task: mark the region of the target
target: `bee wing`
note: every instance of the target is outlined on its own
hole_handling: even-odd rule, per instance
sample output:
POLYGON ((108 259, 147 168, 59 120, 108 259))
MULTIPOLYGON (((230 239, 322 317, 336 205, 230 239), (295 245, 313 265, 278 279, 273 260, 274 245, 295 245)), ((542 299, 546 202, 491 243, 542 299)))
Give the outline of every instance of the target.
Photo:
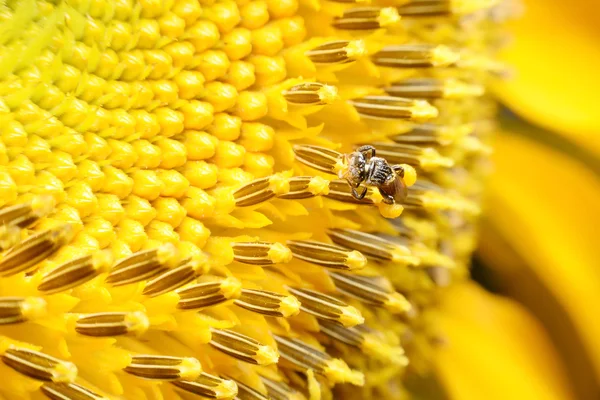
POLYGON ((407 186, 405 184, 403 180, 400 176, 396 174, 395 178, 391 184, 390 184, 393 188, 393 194, 392 194, 396 203, 403 203, 406 198, 408 194, 407 186))

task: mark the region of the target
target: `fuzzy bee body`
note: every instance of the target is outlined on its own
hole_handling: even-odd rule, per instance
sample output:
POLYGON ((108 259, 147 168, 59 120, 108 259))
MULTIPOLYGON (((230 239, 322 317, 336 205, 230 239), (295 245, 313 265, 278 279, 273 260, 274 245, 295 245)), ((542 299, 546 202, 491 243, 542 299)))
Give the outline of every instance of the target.
POLYGON ((353 196, 360 200, 367 194, 367 189, 365 186, 360 194, 356 189, 363 185, 368 186, 377 187, 383 198, 383 203, 392 204, 396 202, 401 202, 406 198, 407 190, 403 180, 404 171, 401 165, 396 165, 390 166, 385 159, 375 156, 376 152, 375 148, 369 145, 360 147, 353 152, 345 156, 348 169, 340 173, 340 178, 346 179, 351 187, 353 196))

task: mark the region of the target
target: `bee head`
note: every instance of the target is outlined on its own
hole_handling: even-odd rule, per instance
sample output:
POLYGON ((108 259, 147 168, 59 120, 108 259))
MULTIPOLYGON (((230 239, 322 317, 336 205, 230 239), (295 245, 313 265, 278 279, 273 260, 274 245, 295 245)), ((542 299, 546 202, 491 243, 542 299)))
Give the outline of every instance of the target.
POLYGON ((341 179, 345 179, 353 185, 357 185, 364 181, 366 177, 366 170, 365 172, 366 161, 363 155, 359 152, 353 152, 344 155, 344 168, 341 168, 338 173, 338 177, 341 179))

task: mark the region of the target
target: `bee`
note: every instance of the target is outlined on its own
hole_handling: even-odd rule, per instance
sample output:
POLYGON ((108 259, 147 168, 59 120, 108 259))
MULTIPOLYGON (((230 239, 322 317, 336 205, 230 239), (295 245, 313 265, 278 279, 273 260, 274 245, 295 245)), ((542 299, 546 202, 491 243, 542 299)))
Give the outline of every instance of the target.
POLYGON ((337 175, 342 179, 346 179, 352 190, 352 194, 356 199, 360 200, 364 198, 368 190, 368 186, 375 187, 378 189, 383 198, 384 203, 389 204, 400 203, 407 197, 407 187, 403 180, 404 176, 404 168, 400 165, 389 165, 385 159, 376 156, 376 149, 372 146, 366 145, 358 148, 353 152, 345 155, 344 156, 347 167, 337 175), (358 190, 364 182, 363 190, 359 193, 358 190))

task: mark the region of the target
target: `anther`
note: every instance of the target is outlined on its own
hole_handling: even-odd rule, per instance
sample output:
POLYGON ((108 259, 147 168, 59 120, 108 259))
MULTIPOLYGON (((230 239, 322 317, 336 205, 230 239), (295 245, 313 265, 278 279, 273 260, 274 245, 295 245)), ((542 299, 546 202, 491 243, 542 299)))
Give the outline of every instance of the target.
POLYGON ((300 310, 301 304, 294 296, 284 295, 278 293, 261 290, 243 289, 240 298, 234 301, 235 305, 260 314, 275 317, 289 317, 298 314, 300 310))
POLYGON ((396 164, 407 164, 412 166, 419 167, 426 171, 430 171, 439 168, 449 168, 455 165, 452 159, 442 156, 436 149, 429 147, 424 147, 406 144, 394 143, 375 142, 371 144, 377 148, 378 156, 385 158, 388 162, 396 164))
POLYGON ((304 176, 300 177, 293 177, 288 180, 291 189, 286 193, 278 196, 278 198, 285 199, 290 199, 297 200, 315 197, 315 196, 328 193, 329 189, 329 181, 317 176, 314 177, 310 176, 304 176))
POLYGON ((138 282, 143 280, 150 279, 172 267, 177 261, 178 252, 175 246, 169 243, 167 243, 155 249, 139 251, 124 259, 119 262, 114 266, 106 280, 109 283, 115 286, 125 285, 138 282))
POLYGON ((355 270, 363 268, 367 262, 366 257, 361 253, 357 251, 349 251, 340 247, 316 241, 288 241, 287 245, 292 252, 293 256, 302 260, 329 268, 345 270, 355 270))
POLYGON ((402 295, 394 291, 390 283, 386 279, 383 283, 381 277, 368 277, 342 273, 330 272, 330 276, 339 292, 350 297, 355 298, 366 304, 384 308, 393 313, 404 314, 410 314, 413 310, 412 304, 402 295))
POLYGON ((362 373, 358 371, 351 370, 343 360, 339 359, 335 359, 320 350, 301 341, 296 339, 273 335, 278 347, 281 357, 290 363, 297 369, 304 372, 311 369, 316 373, 325 377, 332 383, 349 383, 360 386, 364 385, 364 377, 362 373))
POLYGON ((407 247, 393 243, 378 236, 354 230, 344 229, 333 229, 326 232, 335 244, 359 251, 363 254, 376 260, 383 261, 390 261, 396 263, 415 265, 419 265, 419 259, 413 255, 407 247))
POLYGON ((202 265, 202 263, 197 260, 186 260, 177 267, 166 271, 148 281, 145 286, 143 292, 144 295, 154 297, 171 291, 179 288, 195 279, 202 265))
POLYGON ((269 400, 269 397, 268 397, 251 387, 237 380, 232 379, 226 376, 221 376, 225 379, 231 380, 235 382, 237 386, 238 390, 237 397, 236 395, 235 400, 269 400))
POLYGON ((1 358, 4 364, 24 375, 37 380, 52 382, 66 382, 70 383, 74 381, 78 372, 75 364, 55 358, 40 352, 28 349, 11 346, 5 352, 1 358))
POLYGON ((125 372, 145 379, 166 380, 177 380, 181 379, 190 380, 196 379, 202 372, 201 364, 197 359, 190 357, 177 357, 158 355, 136 355, 132 357, 130 364, 123 368, 125 372))
POLYGON ((44 316, 46 313, 46 302, 43 298, 37 297, 0 297, 0 325, 13 324, 35 319, 44 316))
POLYGON ((281 243, 263 242, 235 242, 231 244, 234 254, 234 259, 239 262, 247 264, 258 265, 262 266, 289 262, 292 257, 292 252, 281 243))
POLYGON ((391 137, 394 142, 402 144, 414 145, 445 146, 450 144, 458 139, 462 138, 472 133, 474 128, 473 125, 468 124, 451 126, 451 125, 426 124, 415 125, 410 131, 391 137))
POLYGON ((305 400, 306 398, 298 391, 294 389, 284 382, 282 381, 275 381, 260 375, 260 378, 265 387, 266 387, 269 399, 276 400, 305 400))
POLYGON ((180 297, 177 307, 185 310, 193 310, 216 305, 232 299, 238 299, 241 293, 241 282, 233 277, 229 277, 219 281, 213 282, 207 282, 194 285, 176 291, 180 297))
POLYGON ((400 18, 396 9, 392 7, 387 7, 383 8, 379 7, 359 7, 344 10, 343 15, 334 19, 332 25, 334 28, 342 30, 373 30, 380 29, 398 22, 400 18))
POLYGON ((359 311, 354 307, 350 306, 334 297, 326 295, 316 291, 312 290, 288 287, 287 289, 295 296, 297 297, 301 304, 301 310, 310 314, 320 319, 324 319, 333 321, 347 327, 355 326, 364 323, 364 318, 359 311))
POLYGON ((469 84, 450 78, 446 79, 430 78, 412 78, 393 83, 389 86, 384 88, 385 92, 392 96, 398 97, 434 99, 442 98, 449 99, 458 99, 481 96, 484 92, 484 88, 481 85, 469 84))
POLYGON ((108 398, 98 394, 80 385, 73 383, 56 383, 50 382, 42 385, 40 389, 42 393, 52 400, 108 400, 108 398))
POLYGON ((26 203, 18 204, 12 206, 0 208, 0 226, 14 226, 20 228, 25 228, 32 225, 41 218, 49 214, 53 209, 55 204, 53 196, 39 196, 26 203))
POLYGON ((391 45, 385 47, 371 57, 372 61, 377 65, 385 67, 400 68, 420 68, 445 67, 453 64, 459 60, 459 54, 448 47, 443 45, 417 44, 405 44, 401 45, 391 45))
POLYGON ((285 194, 289 189, 289 184, 287 179, 279 174, 276 174, 271 176, 255 180, 245 185, 233 193, 236 207, 244 207, 256 205, 267 201, 275 197, 275 196, 285 194))
POLYGON ((193 380, 181 380, 170 382, 175 386, 181 389, 194 394, 199 395, 205 398, 216 399, 230 399, 237 398, 238 392, 238 386, 235 381, 228 379, 223 379, 203 372, 200 376, 193 380))
POLYGON ((292 105, 303 106, 314 106, 332 104, 338 97, 337 87, 314 82, 304 83, 293 86, 283 92, 283 96, 288 103, 292 105))
POLYGON ((361 205, 373 205, 377 202, 371 198, 371 191, 369 188, 367 195, 362 199, 358 199, 353 195, 350 187, 346 180, 334 180, 329 182, 329 191, 324 196, 331 199, 346 203, 361 205))
POLYGON ((348 41, 342 40, 337 41, 327 42, 305 52, 305 54, 313 63, 317 64, 330 65, 351 63, 368 54, 365 42, 361 40, 348 41))
POLYGON ((87 336, 98 337, 108 337, 128 334, 139 335, 147 331, 150 325, 148 318, 143 312, 137 311, 135 312, 109 312, 89 314, 84 314, 79 317, 75 324, 75 331, 80 334, 87 336))
POLYGON ((87 282, 97 276, 101 273, 109 270, 113 262, 111 254, 105 251, 100 251, 91 255, 80 257, 74 260, 67 262, 45 274, 41 282, 38 286, 38 290, 47 294, 58 293, 75 287, 87 282))
POLYGON ((278 352, 270 346, 264 345, 252 338, 230 330, 224 330, 212 328, 210 345, 226 354, 243 361, 257 365, 270 365, 278 362, 279 356, 278 352))
POLYGON ((39 263, 52 255, 61 247, 69 242, 74 234, 71 225, 65 224, 42 232, 34 235, 19 243, 14 246, 0 256, 0 276, 9 276, 21 272, 31 270, 39 263))
POLYGON ((309 145, 294 145, 293 148, 297 160, 306 165, 320 171, 328 173, 337 174, 338 169, 343 167, 342 158, 343 160, 343 154, 333 150, 322 147, 309 145))
POLYGON ((387 120, 393 120, 398 119, 419 122, 429 120, 438 116, 438 110, 433 106, 424 100, 420 100, 408 99, 390 96, 366 96, 361 98, 355 99, 349 101, 354 107, 360 116, 368 119, 387 120))

